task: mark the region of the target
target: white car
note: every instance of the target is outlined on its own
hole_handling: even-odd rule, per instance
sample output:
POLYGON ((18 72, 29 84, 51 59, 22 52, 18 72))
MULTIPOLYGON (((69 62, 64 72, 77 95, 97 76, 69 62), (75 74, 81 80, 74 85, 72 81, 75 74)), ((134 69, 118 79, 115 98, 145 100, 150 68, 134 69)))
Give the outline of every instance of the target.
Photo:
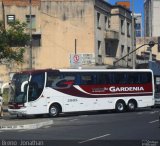
POLYGON ((4 116, 3 115, 3 111, 2 107, 3 101, 3 99, 0 95, 0 117, 4 116))

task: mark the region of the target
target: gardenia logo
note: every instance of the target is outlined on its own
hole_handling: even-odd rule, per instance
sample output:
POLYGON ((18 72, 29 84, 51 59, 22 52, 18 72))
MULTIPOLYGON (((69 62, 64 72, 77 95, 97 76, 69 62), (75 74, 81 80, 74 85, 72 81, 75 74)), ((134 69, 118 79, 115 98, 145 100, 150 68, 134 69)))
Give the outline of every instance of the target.
POLYGON ((111 87, 110 86, 109 91, 113 92, 117 92, 118 90, 118 92, 127 91, 144 91, 144 88, 142 87, 111 87))

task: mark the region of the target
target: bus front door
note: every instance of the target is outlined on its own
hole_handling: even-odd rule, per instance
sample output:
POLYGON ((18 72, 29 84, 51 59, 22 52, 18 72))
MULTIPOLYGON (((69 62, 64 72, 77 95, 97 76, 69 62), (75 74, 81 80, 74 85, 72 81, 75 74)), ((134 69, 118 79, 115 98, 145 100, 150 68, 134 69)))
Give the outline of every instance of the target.
POLYGON ((37 84, 32 84, 32 86, 31 84, 29 88, 28 101, 28 113, 31 114, 40 114, 47 113, 47 100, 43 95, 43 89, 36 85, 37 84))

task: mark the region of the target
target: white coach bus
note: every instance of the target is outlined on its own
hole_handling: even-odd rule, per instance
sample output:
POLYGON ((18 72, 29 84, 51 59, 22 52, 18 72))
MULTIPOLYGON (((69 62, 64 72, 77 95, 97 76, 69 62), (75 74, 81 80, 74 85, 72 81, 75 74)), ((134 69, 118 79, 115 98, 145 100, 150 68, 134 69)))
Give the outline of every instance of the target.
POLYGON ((108 69, 102 70, 96 69, 92 70, 86 69, 61 69, 57 70, 47 69, 44 70, 40 70, 26 71, 20 72, 15 74, 10 84, 10 97, 9 108, 8 110, 10 114, 21 115, 49 114, 51 117, 55 117, 59 115, 59 113, 74 112, 84 111, 103 110, 107 110, 114 109, 118 112, 133 111, 137 108, 142 107, 154 106, 154 83, 153 74, 151 70, 147 70, 143 69, 139 70, 119 69, 113 70, 108 69))

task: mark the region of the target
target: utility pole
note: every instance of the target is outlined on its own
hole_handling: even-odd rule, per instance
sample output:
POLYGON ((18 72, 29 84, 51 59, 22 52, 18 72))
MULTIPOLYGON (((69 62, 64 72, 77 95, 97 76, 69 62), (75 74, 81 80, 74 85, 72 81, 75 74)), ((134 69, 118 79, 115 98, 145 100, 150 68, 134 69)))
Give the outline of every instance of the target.
POLYGON ((29 4, 30 14, 30 26, 29 24, 30 28, 29 26, 30 38, 30 47, 29 50, 30 48, 29 55, 29 59, 30 57, 29 62, 29 68, 32 69, 32 0, 29 0, 29 4))
POLYGON ((77 53, 77 39, 75 39, 75 56, 77 53))
MULTIPOLYGON (((135 24, 134 19, 134 0, 132 0, 132 52, 134 50, 135 46, 135 29, 134 24, 135 26, 134 22, 135 24)), ((133 69, 135 69, 136 63, 136 57, 135 59, 136 55, 136 52, 133 52, 132 55, 132 65, 133 69)))

